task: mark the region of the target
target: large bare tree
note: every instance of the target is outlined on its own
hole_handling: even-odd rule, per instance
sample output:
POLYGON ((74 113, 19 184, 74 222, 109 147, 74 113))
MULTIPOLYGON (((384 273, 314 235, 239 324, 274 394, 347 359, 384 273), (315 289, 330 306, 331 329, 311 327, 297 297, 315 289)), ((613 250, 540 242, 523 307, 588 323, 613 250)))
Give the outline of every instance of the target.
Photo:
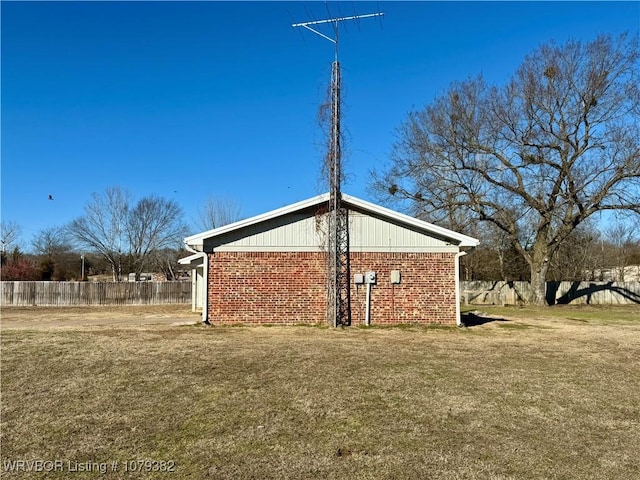
POLYGON ((414 213, 437 222, 454 210, 470 215, 473 219, 491 224, 505 235, 529 265, 534 303, 543 304, 545 300, 545 283, 550 261, 573 231, 596 212, 624 210, 640 213, 640 82, 638 37, 602 35, 590 42, 570 41, 562 45, 547 43, 527 56, 510 81, 502 86, 490 86, 480 77, 452 84, 446 93, 421 110, 412 112, 399 129, 389 168, 383 172, 374 172, 373 188, 384 197, 410 200, 414 213))
POLYGON ((127 224, 127 236, 136 276, 136 280, 140 280, 140 275, 146 266, 151 254, 169 248, 180 248, 183 239, 188 233, 188 228, 182 220, 182 210, 175 201, 152 195, 141 199, 136 204, 129 212, 127 224))
POLYGON ((91 199, 84 207, 84 215, 71 221, 67 227, 69 234, 80 246, 95 252, 104 258, 110 265, 114 281, 120 281, 122 276, 122 266, 123 254, 127 252, 126 233, 127 221, 131 200, 131 196, 128 191, 117 187, 109 187, 102 193, 93 192, 91 199))
POLYGON ((73 239, 82 246, 101 255, 111 265, 114 281, 122 279, 123 258, 131 262, 138 280, 145 266, 148 258, 156 250, 180 246, 183 238, 189 231, 182 219, 182 210, 176 202, 152 195, 143 198, 133 203, 129 192, 118 187, 109 187, 102 194, 94 193, 90 202, 85 206, 84 215, 72 221, 66 228, 73 239))

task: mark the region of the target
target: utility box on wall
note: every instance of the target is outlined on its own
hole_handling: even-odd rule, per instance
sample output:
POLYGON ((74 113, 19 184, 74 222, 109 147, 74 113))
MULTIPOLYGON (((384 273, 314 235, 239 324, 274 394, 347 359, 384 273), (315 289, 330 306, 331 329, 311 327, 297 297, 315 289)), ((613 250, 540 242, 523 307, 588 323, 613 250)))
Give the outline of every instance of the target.
POLYGON ((369 271, 365 273, 365 283, 370 284, 375 284, 376 282, 376 273, 372 271, 369 271))
POLYGON ((362 274, 354 274, 354 283, 357 284, 364 284, 364 275, 362 274))
POLYGON ((391 270, 390 275, 390 282, 393 284, 399 284, 401 279, 401 274, 399 270, 391 270))

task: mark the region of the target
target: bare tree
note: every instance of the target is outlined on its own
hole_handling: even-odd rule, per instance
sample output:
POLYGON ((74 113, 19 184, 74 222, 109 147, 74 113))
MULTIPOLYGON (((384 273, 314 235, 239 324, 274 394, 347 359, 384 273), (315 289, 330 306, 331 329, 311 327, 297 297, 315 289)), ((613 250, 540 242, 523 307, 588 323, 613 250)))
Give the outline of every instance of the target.
POLYGON ((530 301, 537 304, 545 303, 545 284, 550 263, 565 241, 577 227, 597 212, 608 210, 640 211, 640 90, 638 36, 601 36, 586 44, 573 40, 561 46, 546 44, 528 56, 505 86, 488 86, 481 77, 450 85, 448 92, 421 111, 412 112, 399 130, 399 139, 394 147, 391 166, 385 173, 374 173, 374 189, 383 196, 409 200, 415 212, 437 222, 443 213, 455 208, 470 213, 476 220, 492 224, 506 235, 513 246, 529 265, 533 294, 530 301))
POLYGON ((527 267, 524 261, 503 233, 487 224, 476 224, 472 223, 464 225, 459 223, 458 228, 450 227, 474 237, 483 239, 481 245, 470 255, 466 255, 461 258, 461 275, 466 275, 462 278, 467 280, 502 281, 520 281, 527 278, 527 267))
POLYGON ((114 281, 120 281, 122 276, 122 257, 127 248, 126 228, 130 202, 130 196, 129 192, 118 187, 108 187, 103 194, 93 193, 90 201, 84 208, 84 215, 71 221, 67 227, 70 237, 83 247, 96 252, 102 256, 110 265, 114 281))
POLYGON ((592 219, 588 219, 575 229, 559 247, 555 255, 550 258, 547 280, 560 281, 582 281, 587 279, 591 276, 590 272, 594 272, 600 263, 597 253, 599 245, 598 239, 599 233, 592 219))
POLYGON ((609 265, 616 274, 616 281, 625 282, 625 273, 629 266, 632 265, 633 259, 637 256, 640 240, 639 229, 636 222, 632 221, 638 219, 629 219, 633 222, 625 222, 619 219, 605 231, 605 235, 610 253, 609 265))
POLYGON ((31 243, 34 253, 38 255, 52 256, 72 250, 71 242, 68 237, 68 233, 66 227, 50 227, 41 230, 32 238, 31 243))
POLYGON ((167 248, 165 249, 157 250, 152 253, 149 259, 149 261, 155 271, 162 273, 167 281, 172 281, 180 279, 181 267, 178 262, 179 259, 189 254, 187 251, 182 248, 167 248))
POLYGON ((85 214, 71 222, 67 227, 70 236, 78 243, 89 250, 99 253, 110 265, 114 280, 122 280, 122 268, 125 263, 133 268, 138 280, 146 264, 149 257, 154 251, 169 248, 177 248, 181 245, 183 237, 188 234, 188 228, 182 220, 182 210, 176 202, 152 195, 142 198, 133 205, 128 191, 116 187, 110 187, 102 194, 93 193, 91 201, 85 206, 85 214))
POLYGON ((240 220, 243 218, 241 205, 235 200, 228 198, 219 198, 209 197, 204 204, 198 211, 198 218, 195 225, 205 231, 220 227, 240 220))
POLYGON ((41 272, 42 280, 66 280, 72 278, 78 278, 80 271, 80 255, 74 252, 65 227, 51 227, 40 230, 32 239, 31 244, 33 249, 33 253, 39 258, 39 264, 41 272))
POLYGON ((129 244, 129 251, 132 257, 137 281, 145 267, 150 255, 155 251, 171 248, 179 248, 183 239, 188 233, 188 227, 182 220, 182 210, 176 202, 156 196, 150 196, 140 199, 135 206, 129 210, 127 222, 127 237, 129 244))
POLYGON ((5 255, 8 250, 10 250, 13 245, 19 238, 21 234, 22 230, 20 226, 15 222, 11 221, 7 222, 2 221, 0 224, 0 240, 1 252, 3 256, 5 255))

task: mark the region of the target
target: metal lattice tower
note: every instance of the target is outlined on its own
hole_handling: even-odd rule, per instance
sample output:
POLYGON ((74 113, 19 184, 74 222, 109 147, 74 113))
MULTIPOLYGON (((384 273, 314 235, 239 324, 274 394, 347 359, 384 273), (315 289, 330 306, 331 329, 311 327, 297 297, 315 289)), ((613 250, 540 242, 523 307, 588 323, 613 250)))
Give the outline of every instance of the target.
POLYGON ((335 57, 332 67, 330 92, 331 112, 331 120, 329 144, 326 162, 329 179, 330 195, 328 209, 326 216, 327 220, 327 322, 335 326, 351 324, 348 216, 347 210, 341 206, 342 162, 341 141, 342 137, 341 128, 341 80, 340 65, 338 59, 338 24, 343 21, 382 16, 384 13, 376 13, 293 24, 292 26, 305 28, 334 43, 335 47, 335 57), (318 31, 310 26, 328 23, 333 24, 335 38, 330 37, 318 31))
POLYGON ((340 325, 350 325, 351 321, 350 302, 350 280, 348 224, 347 211, 341 205, 342 164, 340 118, 341 87, 340 66, 336 59, 332 65, 331 94, 331 134, 327 162, 329 169, 330 203, 327 216, 328 222, 328 247, 327 304, 327 320, 335 326, 340 325))

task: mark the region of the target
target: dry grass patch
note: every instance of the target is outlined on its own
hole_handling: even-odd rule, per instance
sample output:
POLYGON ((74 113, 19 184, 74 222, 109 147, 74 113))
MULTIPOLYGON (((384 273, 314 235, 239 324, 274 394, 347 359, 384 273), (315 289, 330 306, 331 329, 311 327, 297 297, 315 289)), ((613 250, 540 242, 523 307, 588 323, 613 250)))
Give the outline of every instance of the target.
MULTIPOLYGON (((175 461, 175 478, 258 479, 280 478, 367 479, 371 478, 508 479, 590 478, 627 479, 640 476, 640 461, 636 452, 640 439, 640 325, 609 326, 554 323, 539 329, 533 320, 529 329, 495 328, 497 322, 466 329, 381 328, 373 329, 184 327, 87 328, 68 330, 3 330, 2 335, 2 454, 3 460, 69 460, 75 462, 107 462, 140 459, 175 461)), ((132 478, 120 469, 99 478, 132 478)), ((168 478, 168 473, 144 473, 135 478, 168 478)), ((95 474, 74 473, 72 478, 98 478, 95 474)), ((52 472, 51 478, 69 478, 69 472, 52 472)), ((19 478, 2 467, 3 478, 19 478)))
POLYGON ((495 318, 502 318, 514 320, 535 320, 539 323, 546 321, 559 321, 563 323, 580 322, 596 325, 613 325, 636 324, 640 323, 640 304, 631 304, 627 305, 569 305, 541 306, 475 306, 466 307, 462 310, 469 312, 486 313, 495 318))
POLYGON ((201 314, 191 312, 191 305, 179 304, 165 304, 161 305, 133 305, 111 306, 72 306, 50 307, 35 306, 29 307, 2 307, 0 314, 0 327, 5 328, 37 328, 60 327, 75 327, 109 325, 130 325, 168 323, 179 321, 197 323, 201 318, 201 314))

